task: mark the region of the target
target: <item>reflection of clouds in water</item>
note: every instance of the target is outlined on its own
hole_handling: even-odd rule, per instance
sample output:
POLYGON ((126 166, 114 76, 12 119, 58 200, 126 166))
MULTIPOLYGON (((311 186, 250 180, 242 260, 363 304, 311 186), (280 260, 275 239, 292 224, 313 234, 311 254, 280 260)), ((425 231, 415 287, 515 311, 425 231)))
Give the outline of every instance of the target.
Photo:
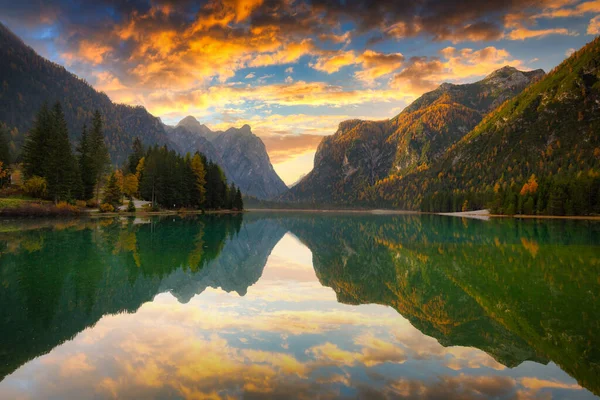
POLYGON ((473 399, 490 398, 543 398, 552 389, 578 389, 577 385, 557 380, 523 376, 517 369, 509 376, 496 375, 505 368, 483 351, 462 347, 443 347, 435 339, 425 336, 391 308, 373 305, 350 306, 337 303, 334 290, 320 285, 312 268, 310 252, 291 235, 286 235, 273 251, 267 263, 262 279, 249 289, 246 297, 210 288, 184 305, 169 294, 158 295, 153 302, 144 304, 136 313, 105 316, 94 326, 83 331, 73 340, 57 347, 48 354, 24 365, 0 385, 0 393, 13 397, 101 397, 116 398, 183 397, 190 398, 263 397, 330 398, 346 395, 372 398, 473 399))

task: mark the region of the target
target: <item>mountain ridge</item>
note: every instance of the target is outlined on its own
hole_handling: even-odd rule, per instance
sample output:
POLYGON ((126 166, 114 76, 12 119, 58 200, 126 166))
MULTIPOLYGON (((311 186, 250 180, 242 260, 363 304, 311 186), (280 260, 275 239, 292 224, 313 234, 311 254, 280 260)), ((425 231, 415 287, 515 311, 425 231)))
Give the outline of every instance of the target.
POLYGON ((378 183, 371 191, 370 196, 374 203, 427 211, 453 211, 466 201, 469 208, 492 206, 493 211, 501 213, 532 213, 558 215, 583 215, 600 212, 600 180, 596 171, 600 170, 600 120, 596 117, 600 111, 600 36, 574 53, 542 79, 534 83, 514 98, 504 103, 485 118, 459 141, 449 147, 442 157, 425 170, 378 183), (426 190, 414 190, 425 186, 426 190))
POLYGON ((294 187, 280 197, 282 201, 350 204, 358 202, 366 188, 391 175, 402 174, 423 168, 440 157, 446 149, 459 140, 472 129, 495 107, 522 91, 529 84, 540 79, 545 73, 541 70, 523 72, 512 67, 506 66, 473 83, 463 84, 444 83, 434 90, 424 94, 391 119, 379 121, 343 120, 334 135, 325 137, 318 147, 312 171, 294 187))
POLYGON ((287 187, 273 168, 267 151, 263 141, 253 133, 250 126, 246 124, 239 128, 231 127, 224 131, 213 131, 205 125, 200 123, 192 116, 187 116, 174 127, 168 127, 170 139, 182 153, 198 151, 204 152, 209 158, 221 165, 227 177, 240 187, 242 193, 261 199, 271 199, 286 191, 287 187))
POLYGON ((237 131, 214 132, 193 117, 184 118, 177 126, 173 127, 163 124, 160 118, 153 116, 143 107, 115 103, 104 93, 97 90, 85 81, 58 64, 48 60, 38 54, 20 38, 0 22, 0 78, 0 112, 0 124, 5 124, 10 130, 10 148, 13 158, 18 159, 26 134, 33 124, 35 116, 44 103, 61 102, 72 143, 78 143, 84 125, 90 123, 95 110, 99 110, 104 120, 104 137, 114 166, 123 164, 132 150, 134 138, 139 137, 145 146, 166 145, 182 154, 200 151, 209 159, 221 166, 228 177, 246 194, 262 198, 270 198, 288 189, 272 167, 261 139, 253 135, 249 126, 240 128, 244 136, 251 137, 250 142, 261 142, 248 147, 259 151, 258 155, 247 155, 241 148, 238 155, 247 167, 251 165, 249 172, 243 174, 235 168, 236 160, 221 158, 222 149, 217 149, 212 142, 220 135, 237 131))

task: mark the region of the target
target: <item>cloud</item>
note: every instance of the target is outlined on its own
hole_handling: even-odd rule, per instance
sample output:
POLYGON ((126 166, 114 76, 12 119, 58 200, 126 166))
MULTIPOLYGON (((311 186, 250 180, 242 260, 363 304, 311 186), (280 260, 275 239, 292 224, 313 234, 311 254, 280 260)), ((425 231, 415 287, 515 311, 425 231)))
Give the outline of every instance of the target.
POLYGON ((520 379, 520 383, 526 388, 535 390, 536 391, 542 389, 547 389, 551 388, 558 389, 580 390, 582 389, 578 384, 574 383, 571 384, 554 380, 546 380, 533 377, 527 377, 520 379))
POLYGON ((245 79, 251 79, 255 78, 255 73, 252 72, 252 73, 247 74, 245 77, 245 79))
POLYGON ((370 50, 366 50, 357 60, 362 64, 362 70, 356 73, 355 75, 358 79, 369 82, 393 72, 400 68, 403 64, 405 57, 400 53, 381 53, 370 50))
POLYGON ((314 151, 322 140, 323 136, 319 135, 305 134, 299 135, 289 135, 267 136, 262 138, 270 157, 272 163, 280 163, 304 153, 314 151))
POLYGON ((341 68, 356 64, 357 60, 354 51, 346 51, 342 52, 331 52, 323 55, 319 57, 315 63, 311 63, 310 66, 315 69, 330 74, 338 72, 341 68))
POLYGON ((94 43, 87 40, 83 40, 78 44, 78 49, 74 52, 66 52, 62 54, 63 60, 64 58, 68 66, 77 61, 89 62, 94 65, 100 64, 104 61, 105 57, 112 49, 111 47, 100 43, 94 43))
POLYGON ((596 0, 586 1, 580 3, 573 7, 574 1, 566 1, 562 3, 557 3, 554 7, 550 7, 543 12, 533 16, 534 19, 549 18, 558 18, 579 17, 589 13, 600 13, 600 1, 596 0))
POLYGON ((506 37, 511 40, 522 40, 534 38, 538 38, 545 37, 551 35, 562 35, 575 36, 578 34, 576 32, 570 31, 564 28, 555 28, 547 29, 533 30, 525 28, 518 28, 509 32, 506 37))
POLYGON ((588 26, 587 30, 587 34, 590 35, 599 35, 600 33, 600 15, 591 19, 588 26))
POLYGON ((454 47, 447 47, 439 51, 439 57, 414 57, 409 60, 404 69, 393 76, 390 82, 391 87, 411 93, 419 93, 436 88, 443 81, 460 81, 484 76, 506 65, 511 65, 517 68, 524 68, 524 63, 513 58, 507 50, 490 46, 479 50, 468 48, 458 49, 454 47))
POLYGON ((324 52, 318 58, 316 62, 310 64, 311 67, 317 70, 331 74, 339 71, 346 66, 361 65, 361 70, 355 73, 355 77, 360 80, 367 82, 371 82, 381 77, 389 74, 400 68, 404 60, 404 56, 400 53, 383 53, 370 50, 366 50, 361 54, 357 54, 353 51, 331 52, 324 52))

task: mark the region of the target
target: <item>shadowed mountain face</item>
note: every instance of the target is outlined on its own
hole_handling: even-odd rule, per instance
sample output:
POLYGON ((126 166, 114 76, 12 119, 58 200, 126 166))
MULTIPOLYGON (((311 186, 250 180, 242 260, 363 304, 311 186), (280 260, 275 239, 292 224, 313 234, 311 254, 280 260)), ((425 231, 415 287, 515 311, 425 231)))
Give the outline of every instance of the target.
POLYGON ((114 103, 103 93, 97 91, 86 82, 69 72, 64 68, 40 56, 0 23, 0 74, 3 78, 3 85, 0 85, 0 123, 5 123, 10 129, 17 128, 11 138, 11 152, 18 153, 24 141, 25 135, 32 125, 36 114, 44 102, 52 103, 60 100, 62 104, 72 141, 78 143, 84 124, 90 125, 93 113, 97 108, 104 116, 104 134, 113 164, 122 163, 131 152, 134 137, 140 137, 145 145, 166 144, 168 139, 160 119, 153 116, 143 107, 135 107, 114 103))
POLYGON ((511 67, 503 67, 477 83, 458 85, 445 83, 435 90, 422 96, 391 120, 379 121, 350 120, 342 122, 334 135, 324 138, 315 155, 314 169, 281 198, 288 201, 332 203, 365 200, 359 197, 364 189, 391 175, 402 175, 423 168, 441 157, 444 152, 469 132, 489 113, 505 101, 520 93, 531 83, 539 80, 545 73, 541 70, 523 72, 511 67))
POLYGON ((5 376, 29 360, 48 351, 110 314, 135 311, 159 293, 169 292, 183 304, 210 286, 244 296, 250 286, 259 280, 271 250, 289 230, 311 250, 314 269, 321 284, 334 290, 339 302, 350 304, 379 304, 392 307, 423 333, 436 339, 444 346, 467 346, 481 349, 510 368, 528 360, 546 364, 551 360, 596 394, 600 393, 600 350, 594 336, 600 329, 598 244, 600 240, 600 227, 594 222, 497 220, 486 222, 424 216, 334 216, 302 214, 248 214, 242 219, 227 216, 139 221, 106 220, 57 224, 32 222, 7 227, 0 235, 0 278, 4 285, 0 295, 1 376, 5 376))
POLYGON ((286 191, 287 187, 275 171, 271 163, 264 144, 261 139, 252 133, 250 126, 245 125, 240 128, 231 128, 224 132, 220 131, 214 132, 204 125, 200 124, 194 117, 188 116, 178 123, 176 127, 165 127, 169 132, 169 137, 178 151, 183 153, 199 151, 203 153, 222 167, 228 179, 236 184, 244 194, 261 199, 271 199, 286 191))

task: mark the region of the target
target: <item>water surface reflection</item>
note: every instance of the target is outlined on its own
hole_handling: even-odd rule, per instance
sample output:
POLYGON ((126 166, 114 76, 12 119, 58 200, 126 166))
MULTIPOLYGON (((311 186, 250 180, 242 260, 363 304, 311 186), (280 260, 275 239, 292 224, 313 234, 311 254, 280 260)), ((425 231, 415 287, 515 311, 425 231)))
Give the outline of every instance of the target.
POLYGON ((227 216, 153 220, 107 220, 44 226, 7 225, 0 233, 0 302, 1 398, 278 398, 451 398, 462 399, 593 398, 599 391, 600 351, 595 335, 599 330, 599 226, 590 222, 468 221, 437 217, 398 217, 249 214, 243 218, 227 216))

